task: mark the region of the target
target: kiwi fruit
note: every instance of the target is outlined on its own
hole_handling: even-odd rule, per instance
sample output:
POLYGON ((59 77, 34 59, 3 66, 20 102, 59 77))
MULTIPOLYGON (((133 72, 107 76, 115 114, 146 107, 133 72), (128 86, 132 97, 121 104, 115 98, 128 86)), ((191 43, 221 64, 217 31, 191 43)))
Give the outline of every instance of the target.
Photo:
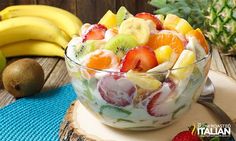
POLYGON ((32 59, 26 59, 21 59, 14 62, 9 65, 4 69, 2 77, 3 81, 4 88, 11 94, 16 98, 19 98, 32 95, 39 92, 43 86, 44 82, 44 72, 42 68, 39 63, 32 59))
POLYGON ((130 12, 123 6, 121 6, 117 12, 116 17, 117 25, 119 26, 122 22, 130 17, 133 17, 132 13, 131 15, 130 12))
POLYGON ((113 52, 120 58, 121 58, 131 49, 137 46, 138 44, 138 43, 135 38, 131 35, 121 34, 119 34, 109 40, 105 45, 104 49, 105 49, 109 50, 113 52))
POLYGON ((101 48, 105 45, 105 41, 99 40, 87 40, 87 41, 80 44, 75 47, 76 56, 78 59, 86 55, 91 52, 96 50, 97 49, 101 48))

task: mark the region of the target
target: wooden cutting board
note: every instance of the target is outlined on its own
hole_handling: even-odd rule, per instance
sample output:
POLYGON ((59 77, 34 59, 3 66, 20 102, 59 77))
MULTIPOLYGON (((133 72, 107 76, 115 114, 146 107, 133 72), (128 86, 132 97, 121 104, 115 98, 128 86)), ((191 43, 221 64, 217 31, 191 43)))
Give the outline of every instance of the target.
MULTIPOLYGON (((203 123, 214 124, 218 123, 217 117, 209 110, 201 105, 197 103, 193 103, 189 112, 176 122, 169 126, 161 129, 150 131, 128 131, 116 129, 107 126, 102 124, 81 105, 79 101, 75 101, 69 108, 61 125, 60 132, 60 140, 63 141, 78 141, 76 140, 83 141, 170 141, 178 133, 184 130, 187 130, 189 126, 199 123, 203 123)), ((222 73, 210 71, 209 76, 216 88, 215 99, 215 103, 223 109, 232 119, 236 119, 236 109, 235 111, 236 103, 236 81, 222 73)))

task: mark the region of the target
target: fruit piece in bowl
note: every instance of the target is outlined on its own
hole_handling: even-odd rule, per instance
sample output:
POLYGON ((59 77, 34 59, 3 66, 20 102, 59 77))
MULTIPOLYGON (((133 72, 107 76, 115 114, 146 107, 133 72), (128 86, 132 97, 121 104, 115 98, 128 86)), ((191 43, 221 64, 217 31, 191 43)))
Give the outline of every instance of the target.
POLYGON ((100 24, 95 24, 93 25, 92 25, 88 28, 86 32, 83 36, 83 42, 87 41, 88 40, 100 40, 105 38, 105 33, 107 29, 108 28, 100 24))
POLYGON ((126 55, 122 61, 121 67, 120 71, 123 72, 128 72, 130 70, 135 70, 140 72, 144 72, 158 65, 158 63, 156 59, 154 51, 150 48, 145 46, 140 46, 138 47, 137 47, 128 51, 126 55))
POLYGON ((151 20, 155 25, 157 30, 160 30, 164 28, 161 26, 163 26, 161 21, 155 16, 149 13, 143 12, 141 13, 139 13, 135 15, 135 17, 147 20, 151 20))
POLYGON ((82 28, 82 37, 77 37, 70 42, 65 54, 67 68, 72 79, 72 83, 81 103, 88 107, 89 111, 99 116, 99 120, 105 124, 117 128, 129 130, 148 130, 160 128, 172 124, 188 111, 193 99, 198 97, 206 78, 211 58, 211 50, 204 38, 199 29, 193 29, 188 22, 174 15, 169 15, 166 17, 154 15, 150 13, 139 13, 134 16, 129 13, 127 9, 121 7, 116 14, 108 11, 98 24, 85 24, 82 28), (80 98, 81 92, 80 88, 86 90, 82 93, 85 97, 80 98), (88 81, 94 83, 79 83, 88 81), (87 91, 89 95, 83 93, 87 91), (84 101, 89 98, 90 100, 84 101))
POLYGON ((138 44, 138 43, 135 38, 132 35, 120 34, 118 35, 117 35, 113 38, 107 41, 107 42, 104 47, 104 49, 109 50, 110 50, 116 54, 119 58, 123 58, 126 53, 131 49, 137 46, 138 44))
POLYGON ((122 106, 123 107, 131 104, 133 97, 136 92, 136 88, 134 84, 127 80, 128 79, 122 78, 116 79, 112 76, 105 76, 107 77, 103 77, 97 84, 98 90, 101 96, 107 103, 118 106, 122 106))

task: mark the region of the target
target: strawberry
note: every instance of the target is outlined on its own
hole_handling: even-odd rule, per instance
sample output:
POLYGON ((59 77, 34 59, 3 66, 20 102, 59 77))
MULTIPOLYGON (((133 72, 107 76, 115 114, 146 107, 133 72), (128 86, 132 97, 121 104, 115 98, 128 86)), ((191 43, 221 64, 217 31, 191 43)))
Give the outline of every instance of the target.
POLYGON ((172 80, 168 78, 163 83, 161 90, 159 90, 156 92, 154 92, 154 95, 148 103, 147 106, 147 112, 152 116, 158 117, 167 115, 171 110, 173 107, 171 106, 172 104, 168 102, 165 102, 165 101, 169 96, 173 94, 174 89, 176 88, 176 84, 172 80), (163 111, 163 108, 167 109, 163 111))
POLYGON ((158 92, 158 93, 154 95, 150 101, 147 106, 147 112, 152 116, 159 116, 159 114, 158 112, 157 114, 155 109, 157 108, 157 104, 156 104, 160 96, 161 92, 158 92))
POLYGON ((104 39, 105 35, 105 33, 107 29, 106 27, 100 24, 95 24, 90 27, 89 28, 83 37, 83 42, 87 41, 88 40, 100 40, 104 39))
POLYGON ((192 132, 190 131, 183 131, 179 133, 171 140, 174 141, 201 141, 201 139, 196 135, 198 134, 192 134, 192 132))
POLYGON ((176 83, 175 85, 174 81, 169 78, 167 78, 166 80, 165 78, 165 83, 167 83, 169 87, 172 91, 176 88, 176 83))
POLYGON ((124 77, 124 73, 118 72, 112 72, 108 74, 110 74, 110 76, 111 76, 116 80, 117 80, 124 77))
POLYGON ((129 72, 127 71, 132 70, 144 72, 158 65, 157 59, 156 59, 154 51, 150 48, 146 46, 140 46, 135 48, 134 48, 128 51, 126 55, 122 61, 121 68, 120 72, 129 72))
POLYGON ((139 13, 134 16, 140 18, 147 20, 149 20, 153 21, 156 26, 157 31, 158 30, 162 30, 163 28, 163 26, 161 22, 158 18, 151 14, 150 13, 142 12, 143 13, 139 13))

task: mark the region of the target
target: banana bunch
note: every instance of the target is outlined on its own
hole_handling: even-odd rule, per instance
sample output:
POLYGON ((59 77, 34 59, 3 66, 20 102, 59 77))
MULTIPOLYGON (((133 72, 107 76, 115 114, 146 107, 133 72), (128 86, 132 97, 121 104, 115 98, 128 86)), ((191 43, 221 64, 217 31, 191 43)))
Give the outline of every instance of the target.
POLYGON ((80 20, 75 16, 69 12, 65 11, 65 10, 54 7, 43 5, 18 5, 8 7, 0 11, 0 49, 6 57, 23 56, 55 56, 64 57, 64 51, 69 41, 72 37, 76 35, 80 35, 80 29, 82 24, 80 20))

